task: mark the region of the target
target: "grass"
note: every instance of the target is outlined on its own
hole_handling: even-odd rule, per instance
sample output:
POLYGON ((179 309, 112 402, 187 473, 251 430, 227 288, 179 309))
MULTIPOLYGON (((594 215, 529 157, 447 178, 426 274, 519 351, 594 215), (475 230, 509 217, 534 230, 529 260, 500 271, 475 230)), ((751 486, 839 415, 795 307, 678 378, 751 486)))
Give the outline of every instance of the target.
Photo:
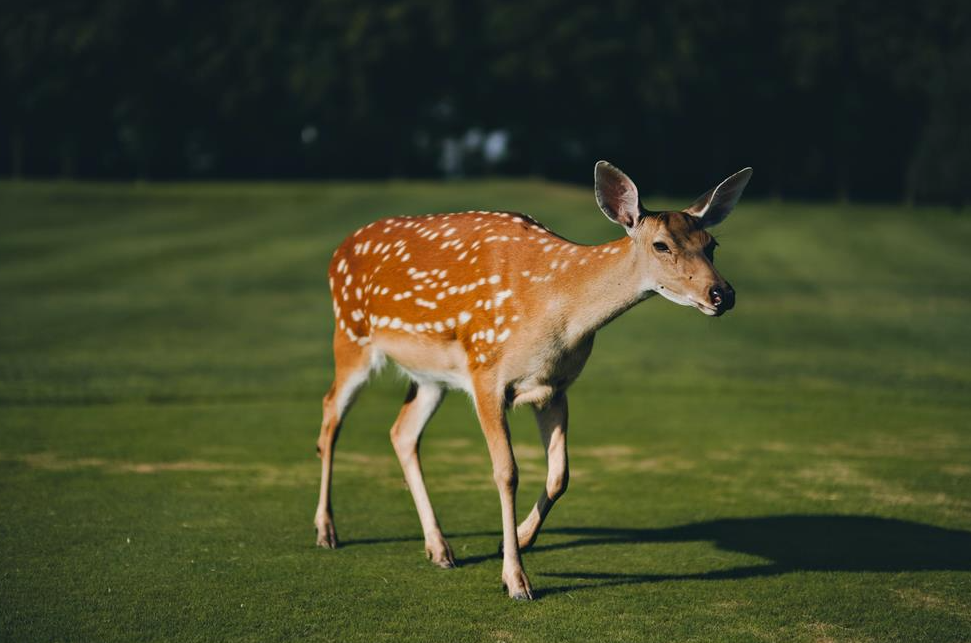
MULTIPOLYGON (((7 641, 902 641, 971 641, 971 253, 971 218, 943 210, 745 202, 720 229, 719 268, 738 290, 737 310, 716 321, 656 298, 634 309, 601 332, 586 371, 571 391, 571 485, 524 564, 539 598, 528 605, 507 600, 499 584, 499 507, 485 447, 466 398, 450 395, 426 432, 423 451, 428 488, 461 566, 445 572, 425 562, 420 527, 387 437, 405 386, 389 372, 372 383, 348 417, 337 450, 334 501, 341 550, 314 548, 319 399, 329 382, 331 318, 324 272, 332 249, 353 228, 380 215, 488 208, 524 210, 578 241, 599 242, 620 234, 597 212, 591 192, 531 180, 436 184, 152 185, 0 184, 0 638, 7 641)), ((511 419, 521 469, 520 514, 524 516, 544 480, 544 464, 530 413, 517 411, 511 419)))

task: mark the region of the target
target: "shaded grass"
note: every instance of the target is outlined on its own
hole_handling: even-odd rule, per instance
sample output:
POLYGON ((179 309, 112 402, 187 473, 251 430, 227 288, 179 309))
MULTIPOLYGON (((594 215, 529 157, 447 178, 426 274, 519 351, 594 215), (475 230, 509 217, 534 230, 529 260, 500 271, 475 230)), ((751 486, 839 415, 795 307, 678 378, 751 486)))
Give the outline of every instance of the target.
MULTIPOLYGON (((526 606, 508 601, 499 587, 498 505, 484 444, 464 396, 450 395, 425 434, 423 457, 429 489, 462 568, 449 573, 424 562, 420 527, 386 436, 404 388, 390 373, 377 379, 350 414, 337 453, 334 499, 342 549, 329 553, 312 547, 317 465, 313 453, 321 395, 329 380, 331 321, 324 273, 330 253, 348 231, 382 214, 504 208, 529 212, 569 238, 591 243, 617 236, 586 191, 532 181, 437 183, 122 186, 58 184, 0 184, 0 636, 5 640, 176 640, 504 641, 597 640, 961 641, 971 639, 971 373, 967 321, 971 308, 971 220, 942 210, 745 202, 720 230, 718 265, 740 293, 737 310, 717 321, 658 300, 636 308, 600 333, 591 362, 571 393, 571 486, 525 564, 540 600, 526 606)), ((546 474, 529 413, 515 412, 511 420, 521 469, 521 514, 533 500, 546 474)))

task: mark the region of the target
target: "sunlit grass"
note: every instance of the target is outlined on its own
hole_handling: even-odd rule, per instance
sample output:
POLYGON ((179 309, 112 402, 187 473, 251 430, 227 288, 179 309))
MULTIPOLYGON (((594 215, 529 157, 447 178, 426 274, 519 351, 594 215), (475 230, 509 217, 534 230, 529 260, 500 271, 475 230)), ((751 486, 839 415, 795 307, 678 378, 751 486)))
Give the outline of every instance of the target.
MULTIPOLYGON (((596 210, 591 191, 533 181, 488 182, 120 186, 116 185, 0 184, 0 638, 5 640, 666 641, 955 641, 971 639, 971 340, 971 218, 945 210, 744 202, 718 233, 718 265, 738 291, 738 308, 717 321, 657 299, 635 308, 601 333, 586 371, 571 391, 571 484, 525 564, 539 599, 529 605, 510 602, 500 588, 498 501, 483 440, 464 395, 450 395, 425 434, 423 458, 430 493, 461 567, 446 573, 423 559, 421 531, 387 436, 405 387, 389 370, 364 393, 347 420, 337 451, 334 498, 342 550, 316 550, 312 527, 318 472, 314 451, 321 396, 329 381, 332 322, 324 272, 334 246, 355 227, 380 215, 502 208, 528 212, 568 237, 592 244, 621 234, 596 210)), ((511 418, 521 471, 520 514, 534 501, 546 471, 529 412, 511 418)), ((651 207, 675 207, 685 199, 651 199, 651 207)))

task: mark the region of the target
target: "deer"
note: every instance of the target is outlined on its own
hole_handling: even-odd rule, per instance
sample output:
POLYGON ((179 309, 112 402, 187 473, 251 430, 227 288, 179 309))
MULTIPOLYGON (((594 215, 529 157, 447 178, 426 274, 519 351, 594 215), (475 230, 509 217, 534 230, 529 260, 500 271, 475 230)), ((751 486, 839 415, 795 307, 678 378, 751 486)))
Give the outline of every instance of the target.
POLYGON ((331 482, 335 443, 345 416, 368 377, 390 359, 410 381, 404 403, 389 433, 423 530, 426 557, 442 569, 456 566, 454 554, 442 531, 426 490, 419 455, 419 439, 449 389, 469 394, 487 445, 500 501, 502 532, 502 585, 512 599, 531 600, 534 594, 522 564, 521 552, 531 546, 555 502, 565 493, 569 481, 567 388, 577 379, 592 351, 597 331, 638 303, 657 295, 712 317, 721 316, 735 306, 735 290, 713 267, 716 239, 706 230, 722 222, 735 207, 752 174, 750 167, 733 174, 680 211, 649 211, 642 206, 636 185, 625 173, 605 160, 597 162, 594 173, 596 202, 603 213, 627 232, 622 238, 599 245, 583 245, 569 241, 522 213, 481 211, 386 218, 367 224, 347 237, 334 252, 328 275, 334 314, 334 379, 322 402, 323 417, 316 449, 321 460, 320 494, 314 521, 318 546, 334 549, 338 543, 331 503, 331 482), (526 518, 517 525, 516 499, 518 475, 506 414, 511 407, 531 405, 547 457, 547 483, 526 518))

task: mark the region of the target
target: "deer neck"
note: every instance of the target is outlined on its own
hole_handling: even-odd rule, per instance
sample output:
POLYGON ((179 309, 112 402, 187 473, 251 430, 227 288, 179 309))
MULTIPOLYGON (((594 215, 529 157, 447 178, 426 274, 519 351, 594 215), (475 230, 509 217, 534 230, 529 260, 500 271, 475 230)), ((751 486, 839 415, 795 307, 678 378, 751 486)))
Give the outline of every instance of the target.
POLYGON ((557 290, 559 296, 551 299, 559 314, 567 336, 567 343, 573 344, 587 337, 633 306, 654 294, 652 290, 644 287, 644 280, 640 278, 642 271, 633 240, 627 236, 618 240, 597 246, 580 246, 576 256, 579 264, 575 278, 561 281, 557 290))

